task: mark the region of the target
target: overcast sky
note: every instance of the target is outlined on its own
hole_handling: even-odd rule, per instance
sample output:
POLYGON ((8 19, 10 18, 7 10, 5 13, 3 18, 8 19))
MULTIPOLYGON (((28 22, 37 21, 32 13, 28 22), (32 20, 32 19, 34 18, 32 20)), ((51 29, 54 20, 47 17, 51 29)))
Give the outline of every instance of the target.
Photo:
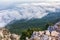
POLYGON ((51 2, 55 3, 53 2, 59 2, 60 4, 60 0, 0 0, 0 9, 1 7, 10 6, 11 4, 18 3, 22 3, 26 2, 24 3, 33 2, 44 2, 42 3, 47 2, 49 2, 47 3, 51 2))
POLYGON ((38 1, 42 2, 40 1, 49 2, 53 2, 58 1, 59 3, 60 0, 0 0, 0 2, 40 2, 38 1))
POLYGON ((27 2, 25 3, 32 2, 44 2, 42 3, 47 2, 49 2, 47 3, 51 2, 55 3, 53 2, 59 2, 60 4, 60 0, 0 0, 0 7, 4 6, 8 6, 14 3, 22 3, 27 2))

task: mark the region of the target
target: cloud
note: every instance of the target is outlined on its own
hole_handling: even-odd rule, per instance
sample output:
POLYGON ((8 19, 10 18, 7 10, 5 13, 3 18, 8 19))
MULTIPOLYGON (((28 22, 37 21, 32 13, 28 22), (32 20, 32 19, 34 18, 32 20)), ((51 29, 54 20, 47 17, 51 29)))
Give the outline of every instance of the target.
POLYGON ((42 3, 54 3, 59 2, 60 4, 60 0, 0 0, 0 10, 3 9, 5 9, 11 6, 16 4, 17 3, 37 3, 35 2, 39 3, 37 2, 42 3))
MULTIPOLYGON (((56 12, 58 10, 59 11, 60 8, 60 3, 22 3, 21 5, 20 3, 13 3, 12 1, 11 3, 8 4, 6 4, 5 5, 3 4, 3 6, 0 6, 0 27, 3 27, 12 21, 14 20, 21 20, 21 19, 26 19, 29 20, 34 18, 43 18, 45 16, 50 13, 49 12, 56 12), (3 9, 3 10, 2 10, 3 9)), ((1 4, 2 5, 2 4, 1 4)))

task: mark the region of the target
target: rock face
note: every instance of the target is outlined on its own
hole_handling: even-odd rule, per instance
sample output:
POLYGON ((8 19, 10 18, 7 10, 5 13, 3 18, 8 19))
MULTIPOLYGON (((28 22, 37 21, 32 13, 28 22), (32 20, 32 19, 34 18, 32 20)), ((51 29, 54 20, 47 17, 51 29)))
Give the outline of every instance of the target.
POLYGON ((26 40, 60 40, 60 22, 57 23, 53 26, 49 26, 49 28, 47 30, 43 31, 37 31, 39 32, 35 31, 34 31, 31 37, 32 38, 28 38, 27 36, 26 40))
POLYGON ((0 28, 0 40, 19 40, 20 38, 20 36, 15 34, 11 34, 8 30, 9 29, 4 28, 0 28))

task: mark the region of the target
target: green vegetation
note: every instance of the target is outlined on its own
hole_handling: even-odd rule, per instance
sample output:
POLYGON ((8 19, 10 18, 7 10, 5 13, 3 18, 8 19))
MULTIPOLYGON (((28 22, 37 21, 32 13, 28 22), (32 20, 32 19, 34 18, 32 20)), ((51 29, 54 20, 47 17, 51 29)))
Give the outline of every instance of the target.
POLYGON ((23 31, 20 39, 22 40, 26 40, 26 37, 29 37, 30 38, 33 32, 36 31, 42 31, 42 29, 40 28, 28 28, 27 30, 23 31))
POLYGON ((13 24, 6 26, 8 27, 5 27, 9 29, 11 33, 15 33, 21 35, 21 40, 25 40, 26 37, 29 37, 30 38, 33 32, 34 31, 38 31, 47 30, 47 28, 51 25, 53 25, 53 23, 46 21, 48 22, 43 21, 39 21, 41 22, 37 21, 32 22, 34 21, 27 22, 29 21, 25 22, 18 22, 17 24, 17 22, 13 24))
POLYGON ((9 29, 11 33, 15 33, 21 35, 21 40, 25 40, 25 37, 30 37, 33 31, 37 31, 41 30, 39 31, 45 30, 49 27, 48 26, 54 25, 56 22, 60 21, 60 13, 49 13, 48 15, 40 19, 32 19, 27 21, 25 20, 20 20, 16 21, 11 24, 9 24, 5 27, 9 29))
MULTIPOLYGON (((47 30, 48 26, 51 25, 52 25, 52 23, 48 23, 43 26, 45 27, 41 26, 43 27, 37 25, 37 27, 33 27, 32 25, 27 27, 27 28, 22 27, 22 28, 17 27, 19 26, 12 27, 8 30, 10 30, 10 32, 18 34, 22 35, 21 36, 20 40, 21 38, 21 40, 25 40, 26 37, 29 37, 30 38, 34 30, 35 31, 40 31, 47 30)), ((27 26, 27 25, 26 24, 26 26, 27 26)))

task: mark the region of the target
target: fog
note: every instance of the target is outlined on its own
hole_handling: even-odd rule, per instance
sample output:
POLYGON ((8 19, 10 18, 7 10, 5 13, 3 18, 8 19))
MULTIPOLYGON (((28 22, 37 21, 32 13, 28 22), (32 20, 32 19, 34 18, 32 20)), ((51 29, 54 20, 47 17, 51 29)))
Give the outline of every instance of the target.
POLYGON ((5 4, 1 4, 0 2, 0 27, 4 27, 9 23, 14 20, 19 20, 24 19, 29 20, 34 18, 37 19, 38 18, 39 19, 43 18, 43 17, 48 15, 50 11, 51 12, 55 12, 60 10, 60 3, 54 3, 56 2, 48 3, 14 3, 12 2, 8 4, 7 3, 5 4))

